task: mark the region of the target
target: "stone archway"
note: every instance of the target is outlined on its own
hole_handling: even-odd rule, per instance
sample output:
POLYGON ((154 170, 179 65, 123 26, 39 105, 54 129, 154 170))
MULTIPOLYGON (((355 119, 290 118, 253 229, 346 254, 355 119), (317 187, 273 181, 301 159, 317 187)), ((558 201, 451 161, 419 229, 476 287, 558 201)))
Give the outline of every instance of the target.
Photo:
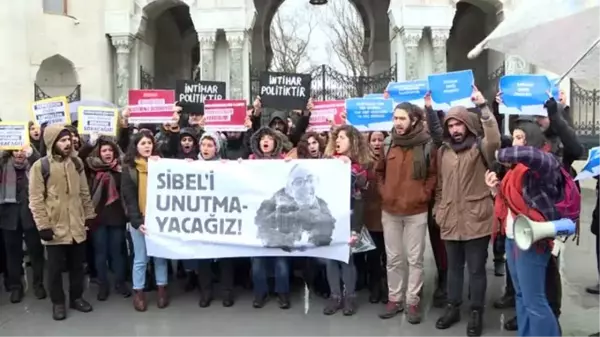
MULTIPOLYGON (((386 64, 385 69, 389 68, 390 64, 389 33, 389 19, 386 13, 389 6, 390 0, 348 0, 355 8, 362 20, 364 29, 364 35, 363 56, 373 61, 383 58, 386 64), (377 44, 386 47, 383 51, 377 50, 373 47, 377 44), (376 21, 374 17, 381 18, 381 20, 376 21)), ((271 45, 271 32, 270 28, 275 15, 285 0, 270 0, 264 1, 254 0, 257 13, 258 14, 253 29, 251 65, 256 70, 260 70, 267 69, 271 62, 273 55, 273 51, 271 45)))
POLYGON ((155 0, 147 4, 142 10, 144 14, 144 22, 140 26, 139 35, 143 37, 144 44, 142 48, 140 69, 146 77, 151 78, 153 88, 168 89, 174 89, 176 80, 192 78, 195 68, 199 61, 197 32, 194 26, 190 9, 190 0, 155 0))
POLYGON ((472 69, 474 73, 475 81, 487 97, 494 94, 496 90, 497 80, 503 73, 503 55, 493 51, 486 50, 477 58, 472 60, 467 58, 468 52, 486 37, 498 24, 501 20, 500 14, 503 5, 500 0, 465 0, 456 2, 456 10, 447 42, 447 71, 454 71, 472 69))
POLYGON ((59 54, 57 54, 43 60, 36 74, 34 86, 34 95, 36 100, 59 96, 67 96, 69 101, 75 101, 80 100, 80 87, 77 73, 73 63, 70 60, 59 54))

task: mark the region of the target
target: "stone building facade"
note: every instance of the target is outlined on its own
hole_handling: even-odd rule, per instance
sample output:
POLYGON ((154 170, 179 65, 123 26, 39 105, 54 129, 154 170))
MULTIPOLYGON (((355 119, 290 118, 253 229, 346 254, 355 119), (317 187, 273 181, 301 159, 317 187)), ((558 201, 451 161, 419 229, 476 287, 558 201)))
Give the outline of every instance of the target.
MULTIPOLYGON (((250 99, 250 69, 266 69, 272 56, 269 26, 283 0, 45 0, 41 1, 8 1, 0 12, 0 39, 5 47, 0 52, 0 99, 12 104, 11 109, 3 109, 0 116, 4 120, 23 120, 27 118, 30 102, 39 97, 77 94, 72 98, 113 101, 121 106, 126 104, 128 90, 134 88, 174 88, 175 80, 197 78, 227 82, 228 97, 250 99)), ((363 21, 365 32, 364 54, 371 62, 370 74, 381 73, 396 64, 397 80, 423 78, 429 73, 471 68, 475 70, 477 81, 492 90, 494 78, 489 77, 495 72, 501 73, 537 71, 517 57, 488 52, 476 60, 467 60, 466 55, 471 47, 485 37, 510 11, 516 0, 347 0, 352 2, 363 21)))

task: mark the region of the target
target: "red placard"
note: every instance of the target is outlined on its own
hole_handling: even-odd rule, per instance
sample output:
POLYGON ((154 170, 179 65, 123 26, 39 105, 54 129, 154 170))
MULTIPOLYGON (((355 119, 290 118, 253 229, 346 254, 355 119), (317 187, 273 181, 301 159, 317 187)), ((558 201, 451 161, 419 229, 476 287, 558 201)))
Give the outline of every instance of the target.
POLYGON ((175 94, 174 90, 129 90, 129 104, 130 114, 129 121, 134 124, 145 123, 163 123, 172 121, 173 111, 173 105, 175 101, 175 94))
POLYGON ((342 122, 341 114, 345 111, 345 100, 332 100, 330 101, 314 101, 309 124, 309 130, 317 132, 329 131, 331 127, 329 121, 333 121, 337 125, 341 124, 342 122))
POLYGON ((248 130, 244 125, 246 115, 246 111, 247 105, 245 100, 205 100, 204 104, 205 130, 214 131, 219 131, 242 132, 248 130))

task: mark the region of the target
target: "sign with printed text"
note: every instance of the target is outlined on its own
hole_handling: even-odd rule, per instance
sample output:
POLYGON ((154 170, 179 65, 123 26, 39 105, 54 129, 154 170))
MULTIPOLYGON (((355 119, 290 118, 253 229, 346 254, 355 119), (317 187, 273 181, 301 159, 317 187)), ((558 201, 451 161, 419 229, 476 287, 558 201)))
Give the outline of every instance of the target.
POLYGON ((204 111, 205 125, 204 129, 208 131, 241 132, 248 130, 244 125, 246 114, 246 109, 247 105, 245 100, 206 100, 204 103, 204 111))
POLYGON ((463 106, 467 108, 472 108, 476 106, 471 99, 473 92, 474 78, 472 70, 463 70, 465 71, 460 71, 438 74, 428 75, 428 84, 432 100, 432 106, 434 110, 440 110, 447 112, 452 106, 463 106))
POLYGON ((154 123, 159 124, 169 122, 171 122, 173 114, 173 105, 175 101, 175 90, 129 90, 129 105, 130 113, 129 122, 134 124, 145 123, 154 123))
POLYGON ((56 124, 70 124, 70 115, 68 102, 66 96, 61 96, 37 101, 32 103, 32 118, 35 124, 40 126, 45 124, 49 125, 56 124))
POLYGON ((582 180, 590 178, 597 177, 600 175, 600 146, 592 147, 588 152, 588 158, 582 170, 578 174, 574 180, 582 180))
POLYGON ((500 78, 499 83, 499 89, 501 93, 502 102, 499 106, 499 111, 501 114, 518 115, 534 115, 547 116, 547 112, 543 105, 548 99, 548 94, 552 89, 552 84, 546 75, 505 75, 500 78))
POLYGON ((260 88, 259 93, 263 107, 281 109, 305 109, 311 94, 311 84, 312 78, 311 74, 284 73, 276 72, 263 72, 260 76, 260 88))
POLYGON ((330 121, 333 121, 336 126, 342 124, 342 115, 345 110, 345 100, 332 100, 330 101, 314 101, 309 123, 309 131, 320 132, 329 131, 331 127, 330 121))
POLYGON ((411 103, 420 107, 424 107, 424 98, 429 90, 429 88, 427 80, 417 80, 413 81, 395 82, 390 82, 387 87, 386 90, 389 96, 389 98, 393 100, 395 104, 399 104, 405 102, 411 103))
POLYGON ((118 122, 119 114, 118 109, 100 107, 78 106, 78 132, 81 134, 94 134, 112 136, 117 136, 118 122))
POLYGON ((555 99, 558 102, 560 98, 560 85, 558 82, 559 78, 553 78, 548 77, 552 86, 551 94, 555 99))
POLYGON ((0 150, 21 150, 30 143, 29 136, 29 127, 27 122, 22 123, 20 122, 0 122, 0 150))
POLYGON ((148 234, 145 238, 148 256, 172 259, 203 259, 264 256, 300 256, 324 258, 347 262, 350 256, 348 241, 350 233, 350 164, 339 160, 326 159, 294 160, 287 162, 283 160, 245 160, 241 162, 201 161, 191 161, 168 159, 159 159, 148 163, 148 179, 145 223, 148 234))
POLYGON ((204 104, 206 100, 221 100, 226 99, 226 82, 208 81, 200 81, 198 82, 190 80, 177 80, 176 85, 175 94, 178 105, 182 107, 184 113, 197 114, 202 114, 204 111, 204 104))
POLYGON ((393 115, 394 103, 392 99, 379 99, 357 98, 350 98, 345 101, 345 106, 347 117, 347 123, 354 126, 361 131, 389 131, 393 126, 393 115))

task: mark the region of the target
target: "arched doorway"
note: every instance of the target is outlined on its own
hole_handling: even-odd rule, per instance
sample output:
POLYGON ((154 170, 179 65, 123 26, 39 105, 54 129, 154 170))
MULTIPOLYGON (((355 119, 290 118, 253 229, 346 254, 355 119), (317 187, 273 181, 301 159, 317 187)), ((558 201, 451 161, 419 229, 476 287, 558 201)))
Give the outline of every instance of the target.
MULTIPOLYGON (((360 96, 374 92, 382 92, 390 81, 395 80, 396 73, 395 64, 391 63, 389 36, 389 18, 387 13, 391 0, 331 0, 321 8, 327 8, 343 2, 351 9, 345 9, 347 15, 353 19, 354 23, 352 29, 358 30, 360 35, 350 39, 350 43, 359 44, 351 47, 353 56, 359 55, 360 62, 367 66, 365 70, 352 69, 347 66, 333 67, 331 62, 324 64, 312 64, 310 71, 313 75, 313 96, 320 100, 337 99, 360 96)), ((254 0, 257 15, 253 30, 250 74, 251 96, 255 96, 258 91, 259 83, 259 72, 266 70, 276 70, 271 67, 276 50, 274 45, 273 26, 278 12, 284 3, 297 2, 308 5, 308 0, 274 0, 260 1, 254 0)), ((330 42, 333 36, 316 36, 324 43, 330 42)), ((335 36, 335 31, 330 33, 335 36)))
POLYGON ((144 32, 144 45, 141 51, 141 63, 140 68, 141 88, 175 89, 176 80, 183 79, 191 79, 196 72, 199 61, 199 49, 197 33, 192 20, 189 7, 186 2, 177 0, 155 0, 143 8, 147 21, 144 32))
POLYGON ((34 99, 39 100, 59 96, 67 96, 69 102, 81 100, 81 88, 79 84, 78 77, 74 66, 72 62, 60 54, 56 54, 43 60, 36 74, 34 86, 34 99))
POLYGON ((472 0, 468 1, 459 1, 456 5, 456 11, 447 43, 447 71, 454 71, 472 69, 474 73, 475 81, 484 94, 490 99, 496 92, 498 79, 504 74, 503 55, 493 51, 486 50, 477 58, 472 60, 467 58, 468 52, 486 37, 496 27, 500 20, 498 16, 502 3, 498 0, 472 0))

